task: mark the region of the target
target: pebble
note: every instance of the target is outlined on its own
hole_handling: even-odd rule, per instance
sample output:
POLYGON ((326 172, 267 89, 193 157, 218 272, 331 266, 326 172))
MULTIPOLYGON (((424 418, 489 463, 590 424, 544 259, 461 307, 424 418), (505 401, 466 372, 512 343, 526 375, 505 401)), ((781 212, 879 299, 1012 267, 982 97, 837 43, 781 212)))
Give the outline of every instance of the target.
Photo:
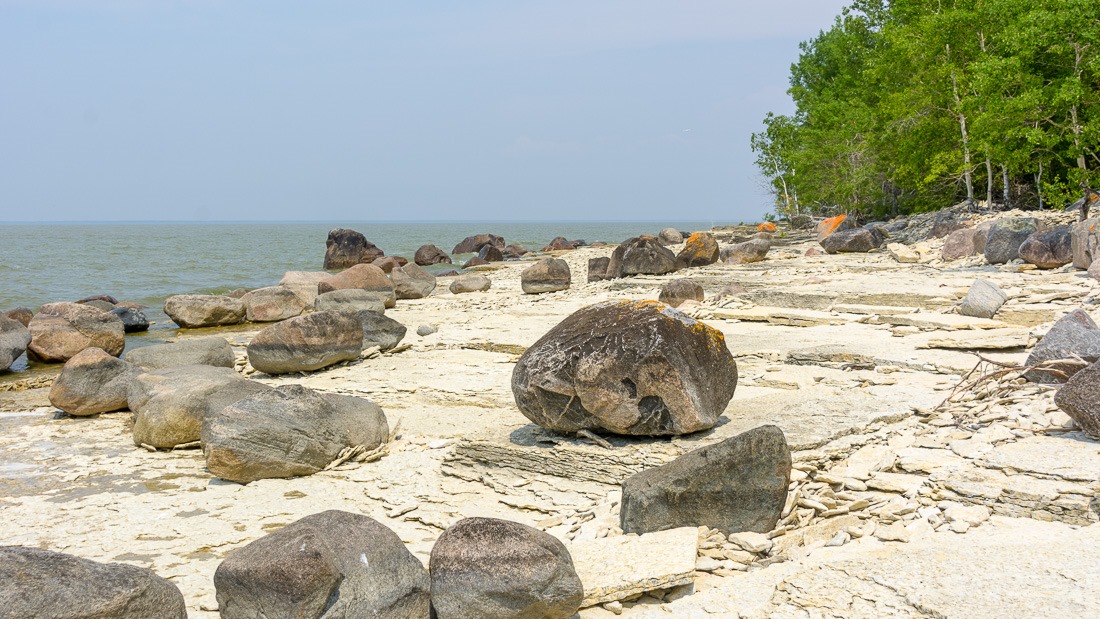
POLYGON ((419 326, 416 330, 417 335, 422 337, 430 335, 435 333, 438 331, 438 327, 433 324, 425 324, 419 326))

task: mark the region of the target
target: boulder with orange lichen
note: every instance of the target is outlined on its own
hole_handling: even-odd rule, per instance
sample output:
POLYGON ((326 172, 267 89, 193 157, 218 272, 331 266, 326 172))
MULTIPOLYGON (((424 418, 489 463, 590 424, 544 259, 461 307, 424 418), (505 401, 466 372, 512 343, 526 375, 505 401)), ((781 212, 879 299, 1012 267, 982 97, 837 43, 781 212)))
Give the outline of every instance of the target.
POLYGON ((735 392, 738 368, 721 332, 665 304, 652 301, 611 301, 583 308, 562 321, 526 351, 516 364, 512 378, 512 390, 521 413, 546 429, 567 432, 589 430, 628 435, 679 435, 713 428, 735 392))
POLYGON ((772 222, 762 222, 757 227, 758 232, 776 233, 777 229, 776 224, 772 222))
POLYGON ((843 230, 848 230, 856 228, 855 221, 844 213, 837 216, 825 219, 818 223, 817 228, 817 240, 820 242, 834 233, 843 230))
POLYGON ((718 244, 712 235, 702 232, 695 232, 685 242, 685 246, 677 256, 676 261, 678 268, 704 266, 716 263, 719 259, 720 252, 718 244))

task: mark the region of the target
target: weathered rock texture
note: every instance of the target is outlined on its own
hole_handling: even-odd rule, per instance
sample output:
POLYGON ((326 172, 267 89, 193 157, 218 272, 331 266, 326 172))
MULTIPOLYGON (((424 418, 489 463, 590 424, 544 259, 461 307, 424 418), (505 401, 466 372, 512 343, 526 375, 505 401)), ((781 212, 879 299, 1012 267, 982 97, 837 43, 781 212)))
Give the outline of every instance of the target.
POLYGON ((610 262, 610 257, 598 257, 589 259, 588 264, 587 282, 592 282, 613 279, 613 276, 608 275, 608 270, 610 262))
POLYGON ((243 483, 266 478, 282 478, 309 475, 324 469, 346 448, 360 446, 370 450, 379 446, 388 439, 388 425, 382 409, 370 401, 349 396, 325 394, 297 385, 286 385, 238 401, 205 416, 202 429, 202 444, 209 472, 223 479, 243 483))
POLYGON ((393 283, 382 269, 372 264, 357 264, 318 283, 317 293, 322 294, 336 290, 351 289, 359 289, 380 294, 384 300, 386 307, 394 307, 396 299, 393 283))
POLYGON ((845 253, 864 253, 880 247, 884 241, 884 237, 874 229, 862 228, 835 231, 820 241, 823 248, 828 254, 845 253))
POLYGON ((409 552, 394 532, 367 516, 334 510, 329 510, 305 517, 231 552, 215 571, 214 579, 220 615, 223 619, 248 619, 284 617, 299 619, 343 618, 348 619, 410 619, 428 617, 430 606, 429 577, 421 562, 409 552))
POLYGON ((12 546, 1 546, 0 554, 0 615, 15 619, 187 619, 184 597, 176 586, 147 569, 116 563, 100 563, 69 555, 36 548, 12 546))
POLYGON ((720 255, 718 243, 712 235, 704 232, 694 232, 684 243, 684 247, 676 257, 677 268, 686 268, 710 265, 718 262, 720 255))
POLYGON ((371 264, 382 269, 384 273, 390 274, 394 268, 400 267, 408 264, 408 260, 400 256, 387 256, 374 260, 371 264))
POLYGON ((245 307, 247 320, 251 322, 271 322, 280 321, 300 315, 309 305, 290 288, 281 286, 273 286, 253 290, 243 296, 241 300, 245 307))
POLYGON ((207 337, 183 339, 177 342, 136 348, 127 352, 125 356, 126 361, 144 370, 151 370, 189 365, 205 365, 219 367, 233 368, 235 364, 233 349, 225 338, 218 336, 205 336, 207 337))
POLYGON ((845 213, 837 216, 825 219, 818 223, 816 230, 817 234, 817 239, 819 242, 838 231, 854 229, 856 225, 853 218, 848 217, 845 213))
POLYGON ((1058 392, 1055 397, 1055 402, 1061 410, 1071 417, 1086 434, 1092 438, 1100 440, 1100 363, 1094 363, 1086 368, 1075 373, 1058 392))
POLYGON ((536 294, 566 290, 570 287, 571 280, 571 273, 568 265, 564 260, 553 258, 546 258, 522 271, 521 276, 521 288, 525 294, 536 294))
POLYGON ((673 252, 660 244, 654 236, 641 236, 628 239, 618 246, 612 254, 605 274, 607 279, 611 279, 640 274, 663 274, 675 271, 677 267, 677 257, 673 252))
POLYGON ((31 333, 23 324, 16 320, 5 317, 0 317, 0 371, 7 370, 26 350, 28 345, 31 341, 31 333))
POLYGON ((505 248, 505 243, 504 238, 496 235, 488 234, 481 234, 472 236, 466 238, 455 246, 451 253, 453 254, 476 253, 480 252, 483 247, 488 245, 496 248, 499 250, 505 248))
POLYGON ((117 316, 90 306, 76 303, 61 302, 45 304, 29 323, 31 339, 27 349, 28 354, 39 360, 49 362, 65 362, 86 348, 97 347, 114 356, 121 355, 125 345, 124 325, 117 316))
POLYGON ((397 299, 415 299, 424 298, 430 295, 437 285, 436 277, 416 264, 408 264, 394 269, 389 273, 397 299))
POLYGON ((687 300, 699 301, 700 302, 704 300, 704 290, 701 285, 689 278, 680 278, 668 282, 662 286, 659 292, 658 300, 673 307, 677 307, 687 300))
POLYGON ((740 243, 736 243, 721 249, 720 255, 723 262, 735 264, 745 264, 759 262, 765 259, 770 248, 771 244, 768 240, 760 238, 755 238, 740 243))
POLYGON ((511 385, 518 407, 525 416, 544 428, 568 432, 589 429, 631 435, 672 435, 689 433, 713 427, 735 391, 738 368, 720 332, 662 303, 648 301, 608 301, 579 310, 558 324, 526 351, 515 366, 511 385))
POLYGON ((380 314, 385 312, 387 295, 381 293, 358 289, 341 289, 317 295, 314 304, 314 309, 319 312, 334 311, 354 312, 363 311, 372 311, 380 314))
POLYGON ((25 327, 29 326, 30 321, 33 317, 34 313, 31 309, 24 307, 19 307, 0 313, 0 317, 14 320, 20 323, 25 327))
POLYGON ((988 263, 993 264, 1002 264, 1019 258, 1020 247, 1028 237, 1038 229, 1040 223, 1034 218, 1003 218, 995 221, 989 231, 985 247, 985 256, 988 263))
POLYGON ((407 332, 406 326, 395 320, 377 312, 362 310, 354 314, 359 321, 363 330, 362 349, 378 346, 381 351, 387 351, 396 348, 407 332))
POLYGON ((1091 218, 1073 224, 1071 231, 1071 250, 1074 266, 1079 269, 1088 269, 1094 261, 1100 258, 1100 218, 1091 218))
POLYGON ((489 518, 467 518, 455 523, 442 534, 433 548, 430 561, 432 607, 438 619, 566 619, 576 613, 583 598, 583 589, 567 550, 561 542, 549 534, 519 523, 489 518))
POLYGON ((126 405, 131 382, 139 371, 134 366, 107 353, 101 349, 93 347, 82 351, 67 361, 49 391, 49 400, 52 405, 71 415, 83 416, 124 409, 126 405))
POLYGON ((323 265, 325 269, 341 269, 350 267, 357 264, 370 263, 384 255, 383 251, 367 240, 363 234, 349 229, 338 228, 330 231, 326 243, 326 251, 323 265))
POLYGON ((676 245, 684 242, 684 237, 681 232, 674 228, 666 228, 661 230, 657 237, 659 243, 663 245, 676 245))
POLYGON ((109 312, 118 317, 122 322, 126 333, 140 332, 147 331, 150 325, 150 322, 143 312, 138 309, 123 307, 117 307, 109 312))
POLYGON ((1047 369, 1052 371, 1032 370, 1024 375, 1033 382, 1052 383, 1062 383, 1082 367, 1074 359, 1078 358, 1087 363, 1093 363, 1100 359, 1100 330, 1089 314, 1082 309, 1077 309, 1058 320, 1031 352, 1026 361, 1026 365, 1031 366, 1044 362, 1059 360, 1069 360, 1065 363, 1054 363, 1047 369))
POLYGON ((176 295, 167 298, 164 307, 164 311, 178 326, 186 328, 194 328, 233 325, 242 322, 246 315, 246 309, 242 301, 228 296, 210 295, 176 295))
POLYGON ((959 306, 959 313, 965 316, 984 318, 992 318, 1007 300, 1007 295, 994 283, 988 280, 978 279, 971 287, 959 306))
POLYGON ((414 255, 414 261, 417 265, 426 266, 436 264, 452 264, 452 259, 442 249, 432 244, 424 245, 417 249, 414 255))
POLYGON ((1033 264, 1043 269, 1051 269, 1060 267, 1070 263, 1073 259, 1071 243, 1071 225, 1063 225, 1047 230, 1033 233, 1023 242, 1019 249, 1019 257, 1028 263, 1033 264))
POLYGON ((559 236, 554 238, 551 242, 541 249, 545 252, 556 251, 575 250, 576 248, 584 245, 584 241, 580 240, 570 240, 563 237, 559 236))
POLYGON ((356 359, 362 350, 363 332, 361 324, 355 314, 335 311, 325 311, 304 315, 271 325, 258 333, 247 346, 248 360, 256 370, 270 374, 281 374, 300 371, 311 371, 321 369, 343 361, 356 359))
POLYGON ((728 533, 748 531, 762 533, 770 532, 779 520, 786 500, 792 462, 785 436, 777 426, 761 426, 720 442, 688 453, 667 464, 646 470, 624 481, 620 519, 623 532, 642 533, 688 526, 705 526, 728 533))
POLYGON ((317 295, 318 285, 329 278, 332 274, 322 271, 290 271, 285 273, 278 283, 278 285, 292 290, 298 295, 307 306, 312 305, 317 295))
POLYGON ((449 286, 450 293, 459 294, 473 292, 479 292, 488 290, 491 286, 491 281, 488 277, 478 274, 466 274, 458 277, 453 280, 449 286))

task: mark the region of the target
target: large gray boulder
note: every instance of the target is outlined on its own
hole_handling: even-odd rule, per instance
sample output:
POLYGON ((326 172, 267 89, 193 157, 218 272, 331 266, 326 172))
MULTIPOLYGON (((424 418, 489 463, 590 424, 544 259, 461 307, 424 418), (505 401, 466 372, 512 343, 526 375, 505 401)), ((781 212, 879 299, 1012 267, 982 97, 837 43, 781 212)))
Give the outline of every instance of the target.
POLYGON ((662 230, 658 233, 657 238, 658 242, 662 245, 676 245, 684 242, 684 236, 679 230, 670 227, 662 230))
POLYGON ((1007 300, 1007 295, 994 283, 987 280, 979 279, 972 285, 967 294, 959 304, 958 311, 961 315, 991 319, 1007 300))
POLYGON ((487 291, 491 286, 491 280, 487 277, 480 274, 475 273, 457 276, 449 285, 449 291, 453 294, 458 294, 487 291))
POLYGON ((1088 313, 1081 309, 1077 309, 1058 320, 1032 350, 1025 363, 1029 367, 1045 362, 1059 360, 1070 360, 1065 363, 1052 364, 1048 371, 1034 370, 1025 373, 1024 377, 1033 382, 1046 383, 1063 383, 1082 367, 1077 360, 1090 364, 1100 360, 1100 329, 1088 313))
POLYGON ((1071 235, 1071 246, 1072 262, 1077 269, 1088 269, 1096 259, 1100 259, 1100 218, 1092 218, 1072 224, 1071 235))
POLYGON ((15 619, 186 619, 187 613, 183 595, 175 585, 147 569, 118 563, 100 563, 69 555, 36 548, 13 546, 0 546, 0 616, 15 619))
POLYGON ((52 405, 71 415, 84 416, 124 409, 128 406, 127 399, 131 383, 139 371, 136 367, 107 353, 101 349, 93 347, 82 351, 67 361, 52 386, 48 397, 52 405))
POLYGON ((1085 434, 1094 439, 1100 440, 1100 363, 1094 363, 1086 368, 1078 371, 1059 390, 1055 396, 1055 404, 1070 417, 1075 421, 1085 434))
POLYGON ((347 312, 370 311, 378 313, 384 313, 386 306, 387 294, 359 289, 341 289, 317 295, 314 304, 314 309, 319 312, 330 311, 342 311, 347 312))
POLYGON ((143 332, 148 330, 150 323, 145 314, 139 309, 119 306, 109 312, 118 317, 123 323, 125 333, 143 332))
POLYGON ((570 287, 571 275, 568 262, 557 258, 546 258, 525 269, 521 273, 521 290, 527 294, 538 294, 566 290, 570 287))
POLYGON ((119 356, 125 348, 125 337, 124 326, 117 316, 85 304, 61 302, 44 305, 28 324, 31 340, 27 348, 28 355, 40 361, 49 362, 64 362, 87 348, 97 347, 114 356, 119 356))
POLYGON ((195 328, 232 325, 238 324, 244 320, 246 315, 246 310, 242 301, 228 296, 210 295, 177 295, 166 298, 164 312, 179 326, 185 328, 195 328))
POLYGON ((334 510, 329 510, 305 517, 229 553, 213 575, 221 619, 293 618, 298 619, 424 619, 430 611, 430 579, 423 565, 407 550, 399 537, 384 525, 364 515, 334 510))
POLYGON ((377 345, 381 351, 387 351, 397 347, 407 332, 407 327, 399 322, 393 319, 376 312, 364 310, 354 314, 361 324, 363 331, 363 337, 361 347, 362 351, 377 345))
POLYGON ((673 528, 705 526, 728 533, 747 531, 765 533, 773 530, 781 515, 786 499, 792 462, 789 448, 782 431, 776 425, 761 426, 720 442, 689 452, 667 464, 642 471, 624 481, 620 519, 623 532, 640 534, 673 528))
POLYGON ((701 285, 689 278, 680 278, 669 281, 662 286, 659 292, 658 300, 673 307, 678 307, 684 302, 690 300, 700 302, 704 300, 704 290, 701 285))
POLYGON ((247 347, 248 360, 256 370, 270 374, 281 374, 302 371, 314 371, 345 361, 357 359, 362 349, 363 329, 355 314, 335 311, 326 311, 308 314, 277 323, 265 328, 254 337, 247 347))
POLYGON ((1035 232, 1028 237, 1019 248, 1019 258, 1042 269, 1053 269, 1063 266, 1072 262, 1071 231, 1071 225, 1055 226, 1051 230, 1035 232))
POLYGON ((734 264, 746 264, 759 262, 765 259, 770 248, 771 244, 769 240, 762 238, 754 238, 752 239, 725 247, 720 250, 720 256, 723 262, 734 264))
POLYGON ((225 338, 218 336, 206 336, 202 337, 182 339, 176 342, 136 348, 126 353, 125 360, 131 364, 147 371, 165 368, 192 365, 205 365, 218 367, 233 368, 235 364, 235 356, 232 348, 225 338))
POLYGON ((993 222, 986 239, 985 252, 986 261, 990 264, 1003 264, 1018 258, 1021 245, 1027 240, 1030 235, 1038 230, 1039 222, 1036 218, 1002 218, 993 222))
POLYGON ((299 315, 309 306, 292 288, 281 286, 271 286, 250 291, 242 297, 241 301, 245 306, 247 320, 251 322, 274 322, 288 319, 299 315))
POLYGON ((881 246, 886 239, 877 229, 869 228, 853 228, 855 229, 839 230, 827 236, 820 241, 822 247, 828 254, 847 253, 866 253, 881 246))
POLYGON ((603 281, 615 278, 607 272, 610 265, 610 257, 597 257, 595 258, 590 258, 588 262, 587 282, 603 281))
POLYGON ((643 235, 638 237, 627 239, 614 250, 605 273, 605 279, 611 279, 642 274, 665 274, 677 270, 677 255, 659 243, 656 237, 643 235))
POLYGON ((210 410, 202 423, 202 444, 209 471, 220 478, 241 483, 268 478, 282 478, 309 475, 324 469, 346 448, 360 446, 370 449, 376 448, 388 439, 389 429, 383 410, 371 401, 353 397, 322 393, 297 385, 285 385, 235 402, 218 410, 210 410))
POLYGON ((168 449, 200 440, 203 419, 210 402, 220 402, 222 406, 271 388, 258 382, 247 379, 229 368, 197 365, 164 368, 135 376, 131 382, 127 400, 129 409, 134 412, 133 440, 136 445, 148 445, 161 449, 168 449))
POLYGON ((29 330, 19 321, 6 317, 0 316, 0 371, 7 370, 26 350, 32 338, 29 330))
POLYGON ((545 428, 565 432, 592 430, 629 435, 679 435, 712 428, 732 397, 737 384, 737 366, 721 332, 663 303, 648 301, 606 301, 577 311, 554 327, 524 353, 515 366, 511 383, 517 406, 528 419, 545 428))
POLYGON ((546 533, 520 523, 490 518, 466 518, 452 525, 440 536, 432 550, 429 564, 432 608, 437 619, 563 619, 574 616, 583 600, 583 588, 568 551, 558 539, 546 533))
POLYGON ((400 267, 396 267, 389 273, 397 299, 415 299, 424 298, 430 295, 437 285, 436 276, 415 264, 407 264, 400 267))
POLYGON ((381 268, 372 264, 358 264, 344 271, 330 276, 318 284, 318 294, 322 294, 336 290, 357 289, 377 293, 384 299, 386 307, 394 307, 396 299, 393 283, 381 268))
POLYGON ((341 228, 330 230, 326 243, 326 250, 323 265, 324 269, 344 269, 362 263, 370 263, 384 255, 383 251, 367 240, 363 234, 353 230, 341 228))

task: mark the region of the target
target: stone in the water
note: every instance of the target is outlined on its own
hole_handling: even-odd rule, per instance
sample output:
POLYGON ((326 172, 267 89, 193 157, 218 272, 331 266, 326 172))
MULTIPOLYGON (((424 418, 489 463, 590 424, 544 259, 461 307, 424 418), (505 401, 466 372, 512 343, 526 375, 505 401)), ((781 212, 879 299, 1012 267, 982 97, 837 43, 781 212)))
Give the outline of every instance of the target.
POLYGON ((430 335, 438 332, 438 326, 431 324, 425 324, 418 327, 416 331, 417 335, 422 337, 430 335))
POLYGON ((658 300, 673 307, 678 307, 685 301, 691 300, 700 302, 704 300, 704 291, 701 285, 689 278, 680 278, 668 282, 661 287, 659 294, 658 300))
POLYGON ((517 243, 511 243, 502 250, 502 254, 505 259, 517 259, 531 252, 523 246, 517 243))
POLYGON ((19 321, 6 317, 0 316, 0 371, 5 371, 25 352, 32 338, 29 330, 19 321))
POLYGON ((269 388, 255 381, 246 379, 232 369, 202 365, 171 367, 136 375, 130 383, 128 406, 134 413, 133 439, 135 444, 167 449, 199 440, 204 416, 210 400, 216 398, 221 402, 243 398, 269 388))
POLYGON ((480 234, 472 236, 466 238, 455 246, 451 253, 454 254, 479 253, 483 246, 490 245, 502 250, 505 246, 504 238, 496 235, 488 234, 480 234))
POLYGON ((519 410, 536 424, 554 430, 573 433, 583 429, 630 435, 678 435, 713 428, 733 395, 737 381, 737 366, 721 332, 663 303, 651 301, 607 301, 577 311, 549 331, 521 356, 512 375, 512 388, 519 410))
POLYGON ((1040 223, 1034 218, 1003 218, 994 221, 989 231, 986 239, 985 252, 986 261, 991 264, 1003 264, 1020 257, 1020 248, 1030 235, 1038 229, 1040 223))
POLYGON ((786 500, 792 462, 789 448, 782 430, 775 426, 765 425, 688 453, 667 464, 637 473, 623 482, 623 495, 620 515, 621 527, 625 533, 643 533, 688 526, 706 526, 729 534, 746 531, 765 533, 773 530, 780 517, 786 500))
POLYGON ((414 263, 421 266, 426 266, 436 264, 452 264, 452 259, 442 249, 432 244, 426 244, 417 249, 414 255, 414 263))
POLYGON ((613 279, 613 276, 609 276, 608 269, 610 262, 610 257, 599 257, 595 258, 589 258, 588 265, 587 281, 592 282, 613 279))
POLYGON ((857 228, 853 229, 841 230, 832 233, 820 241, 823 248, 828 254, 845 253, 866 253, 881 246, 885 238, 880 234, 876 234, 876 230, 865 228, 857 228))
POLYGON ((1100 218, 1091 218, 1072 224, 1071 235, 1071 250, 1074 266, 1079 269, 1088 269, 1095 260, 1100 259, 1100 218))
POLYGON ((504 257, 501 249, 493 245, 483 245, 479 251, 477 258, 487 263, 496 262, 500 262, 504 260, 504 257))
POLYGON ((440 536, 432 550, 429 564, 432 608, 437 619, 515 619, 566 619, 576 613, 583 598, 583 588, 568 551, 558 539, 537 529, 515 522, 490 518, 466 518, 452 525, 440 536))
POLYGON ((4 312, 0 316, 0 317, 15 320, 20 323, 26 328, 35 314, 31 309, 24 307, 18 307, 4 312))
POLYGON ((254 290, 244 295, 241 300, 245 306, 247 320, 251 322, 274 322, 288 319, 300 315, 308 306, 304 300, 290 288, 282 286, 272 286, 254 290))
POLYGON ((150 325, 150 322, 143 312, 137 309, 119 306, 109 312, 116 316, 122 321, 125 333, 142 332, 147 331, 150 325))
POLYGON ((734 264, 746 264, 759 262, 765 259, 770 248, 771 244, 769 240, 761 238, 754 238, 747 241, 730 245, 721 249, 720 256, 723 262, 734 264))
POLYGON ((397 299, 415 299, 424 298, 430 295, 437 285, 436 277, 416 264, 409 264, 394 268, 390 273, 397 299))
POLYGON ((979 279, 972 285, 965 298, 960 302, 958 311, 961 315, 988 319, 992 318, 1007 300, 1007 295, 994 283, 987 280, 979 279))
POLYGON ((0 615, 16 619, 187 619, 187 613, 183 595, 174 584, 147 569, 118 563, 100 563, 69 555, 36 548, 0 545, 0 615))
POLYGON ((357 359, 362 350, 363 330, 359 319, 352 313, 336 311, 323 311, 304 315, 271 325, 258 333, 247 346, 248 360, 256 370, 270 374, 281 374, 293 372, 318 370, 340 362, 357 359))
POLYGON ((488 290, 491 285, 491 281, 488 277, 478 274, 466 274, 458 277, 453 280, 449 286, 450 293, 459 294, 473 292, 480 292, 488 290))
POLYGON ((164 311, 178 326, 186 328, 195 328, 232 325, 238 324, 245 319, 246 311, 245 307, 241 300, 227 296, 211 295, 174 295, 165 300, 164 311))
POLYGON ((479 256, 474 256, 462 265, 463 269, 468 269, 472 267, 490 265, 489 261, 484 259, 479 256))
POLYGON ((521 276, 521 288, 525 294, 536 294, 566 290, 570 287, 571 275, 568 264, 563 260, 555 258, 546 258, 522 271, 521 276))
POLYGON ((93 347, 86 349, 67 361, 52 386, 48 397, 52 405, 71 415, 84 416, 119 410, 126 408, 130 384, 139 370, 134 366, 107 353, 101 349, 93 347))
POLYGON ((368 311, 373 311, 380 314, 385 312, 387 296, 383 293, 358 289, 341 289, 317 295, 314 304, 314 309, 319 312, 330 311, 345 311, 349 312, 368 311))
POLYGON ((612 279, 641 274, 665 274, 677 270, 677 257, 673 252, 660 244, 655 237, 644 235, 628 239, 618 246, 612 253, 605 275, 605 279, 612 279))
POLYGON ((1025 363, 1029 367, 1044 362, 1058 360, 1069 360, 1065 363, 1055 363, 1045 371, 1037 369, 1025 373, 1024 377, 1033 382, 1046 383, 1063 383, 1083 366, 1073 361, 1076 357, 1089 364, 1100 360, 1100 330, 1089 314, 1082 309, 1077 309, 1058 320, 1032 350, 1025 363))
POLYGON ((549 244, 543 247, 542 251, 547 252, 554 251, 573 250, 585 243, 579 240, 569 240, 564 237, 558 236, 553 239, 549 244))
POLYGON ((330 231, 326 243, 326 250, 323 268, 328 269, 341 269, 350 267, 357 264, 374 262, 372 261, 383 256, 384 252, 366 239, 364 235, 354 230, 338 228, 330 231))
POLYGON ((385 301, 385 306, 389 308, 394 307, 396 299, 393 283, 382 269, 372 264, 359 264, 331 276, 318 284, 317 290, 319 295, 336 290, 351 289, 359 289, 380 294, 385 301))
POLYGON ((125 347, 125 333, 123 323, 117 316, 83 304, 61 302, 44 305, 31 321, 28 328, 32 339, 27 348, 28 355, 41 361, 50 362, 65 362, 86 348, 99 347, 114 357, 120 355, 125 347))
POLYGON ((293 618, 297 619, 346 618, 427 618, 430 611, 430 578, 420 561, 409 552, 396 534, 380 523, 364 515, 334 510, 329 510, 305 517, 229 553, 213 575, 221 619, 293 618))
POLYGON ((363 328, 362 351, 375 345, 382 351, 387 351, 396 348, 407 332, 407 328, 399 322, 379 313, 365 310, 354 313, 363 328))
POLYGON ((720 255, 719 245, 712 235, 704 232, 695 232, 684 241, 685 246, 676 257, 676 264, 678 268, 686 268, 710 265, 718 262, 720 255))
POLYGON ((102 311, 109 312, 116 309, 116 305, 98 298, 93 298, 86 300, 76 301, 76 303, 93 307, 102 311))
POLYGON ((1019 258, 1042 269, 1051 269, 1060 267, 1072 262, 1071 231, 1071 225, 1061 225, 1046 231, 1035 232, 1028 237, 1019 248, 1019 258))
POLYGON ((235 356, 229 343, 225 338, 218 336, 208 336, 199 338, 186 338, 177 342, 148 346, 131 350, 126 353, 125 360, 131 364, 147 371, 169 367, 175 367, 189 365, 206 365, 220 367, 233 368, 235 364, 235 356))
POLYGON ((1075 373, 1055 395, 1055 404, 1078 424, 1085 434, 1094 439, 1100 440, 1100 363, 1093 364, 1075 373))
POLYGON ((681 232, 672 227, 661 230, 657 237, 658 241, 661 245, 676 245, 684 242, 684 238, 681 232))
POLYGON ((321 393, 298 385, 286 385, 245 398, 204 416, 202 427, 202 446, 210 472, 220 478, 241 483, 270 478, 284 478, 309 475, 324 469, 346 448, 362 446, 367 450, 377 448, 388 439, 389 429, 383 410, 369 400, 347 396, 321 393))

